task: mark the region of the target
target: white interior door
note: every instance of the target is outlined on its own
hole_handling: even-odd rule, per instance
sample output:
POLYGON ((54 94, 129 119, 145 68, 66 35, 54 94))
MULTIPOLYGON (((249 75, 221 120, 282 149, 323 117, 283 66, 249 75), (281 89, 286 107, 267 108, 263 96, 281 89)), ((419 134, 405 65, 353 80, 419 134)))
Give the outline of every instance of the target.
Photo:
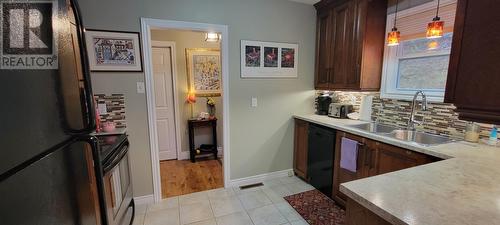
POLYGON ((153 76, 155 99, 156 119, 159 150, 159 160, 165 160, 175 159, 177 158, 174 111, 173 88, 172 51, 170 47, 153 47, 152 50, 153 72, 153 76))

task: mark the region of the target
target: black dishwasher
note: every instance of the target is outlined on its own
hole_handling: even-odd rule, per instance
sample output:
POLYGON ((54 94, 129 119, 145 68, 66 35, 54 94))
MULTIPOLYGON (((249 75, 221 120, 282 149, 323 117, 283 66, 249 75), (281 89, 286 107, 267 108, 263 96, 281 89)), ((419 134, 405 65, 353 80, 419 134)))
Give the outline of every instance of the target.
POLYGON ((308 144, 308 171, 307 171, 309 183, 317 189, 329 197, 331 197, 332 192, 333 176, 334 151, 335 145, 335 130, 314 124, 309 125, 308 144))

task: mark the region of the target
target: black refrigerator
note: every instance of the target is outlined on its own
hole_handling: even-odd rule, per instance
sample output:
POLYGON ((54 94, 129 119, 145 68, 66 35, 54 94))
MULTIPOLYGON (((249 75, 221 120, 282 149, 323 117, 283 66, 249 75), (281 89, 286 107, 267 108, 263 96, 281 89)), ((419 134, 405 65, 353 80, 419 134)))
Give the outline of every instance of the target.
POLYGON ((98 147, 96 139, 89 134, 95 130, 95 113, 81 20, 76 0, 35 1, 14 1, 0 0, 2 13, 0 79, 1 88, 0 151, 0 225, 22 225, 105 224, 105 213, 100 212, 103 208, 102 185, 95 177, 102 176, 99 162, 97 157, 98 147))

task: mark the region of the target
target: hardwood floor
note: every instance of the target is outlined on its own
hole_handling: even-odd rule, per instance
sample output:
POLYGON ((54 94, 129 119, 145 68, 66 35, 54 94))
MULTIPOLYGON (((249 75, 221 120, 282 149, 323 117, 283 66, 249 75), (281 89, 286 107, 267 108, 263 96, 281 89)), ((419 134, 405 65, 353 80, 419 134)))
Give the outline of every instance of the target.
POLYGON ((166 198, 202 191, 219 188, 223 187, 223 178, 222 165, 220 161, 212 159, 208 160, 198 159, 196 163, 192 163, 188 160, 184 160, 180 161, 176 160, 160 161, 160 169, 162 192, 162 198, 166 198))

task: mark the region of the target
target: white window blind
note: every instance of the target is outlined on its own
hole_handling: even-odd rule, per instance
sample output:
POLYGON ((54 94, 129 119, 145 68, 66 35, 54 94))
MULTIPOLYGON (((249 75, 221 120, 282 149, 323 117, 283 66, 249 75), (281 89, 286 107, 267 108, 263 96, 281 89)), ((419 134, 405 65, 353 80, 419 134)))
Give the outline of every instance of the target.
MULTIPOLYGON (((397 26, 398 29, 401 33, 401 39, 404 40, 412 39, 420 37, 425 37, 427 24, 432 21, 436 14, 436 7, 429 9, 425 9, 421 11, 413 13, 398 13, 397 26)), ((445 20, 445 33, 452 32, 454 26, 456 7, 457 7, 456 3, 450 3, 448 4, 444 4, 440 7, 439 12, 439 16, 443 22, 445 20)), ((391 29, 392 27, 392 21, 391 23, 391 29)))

